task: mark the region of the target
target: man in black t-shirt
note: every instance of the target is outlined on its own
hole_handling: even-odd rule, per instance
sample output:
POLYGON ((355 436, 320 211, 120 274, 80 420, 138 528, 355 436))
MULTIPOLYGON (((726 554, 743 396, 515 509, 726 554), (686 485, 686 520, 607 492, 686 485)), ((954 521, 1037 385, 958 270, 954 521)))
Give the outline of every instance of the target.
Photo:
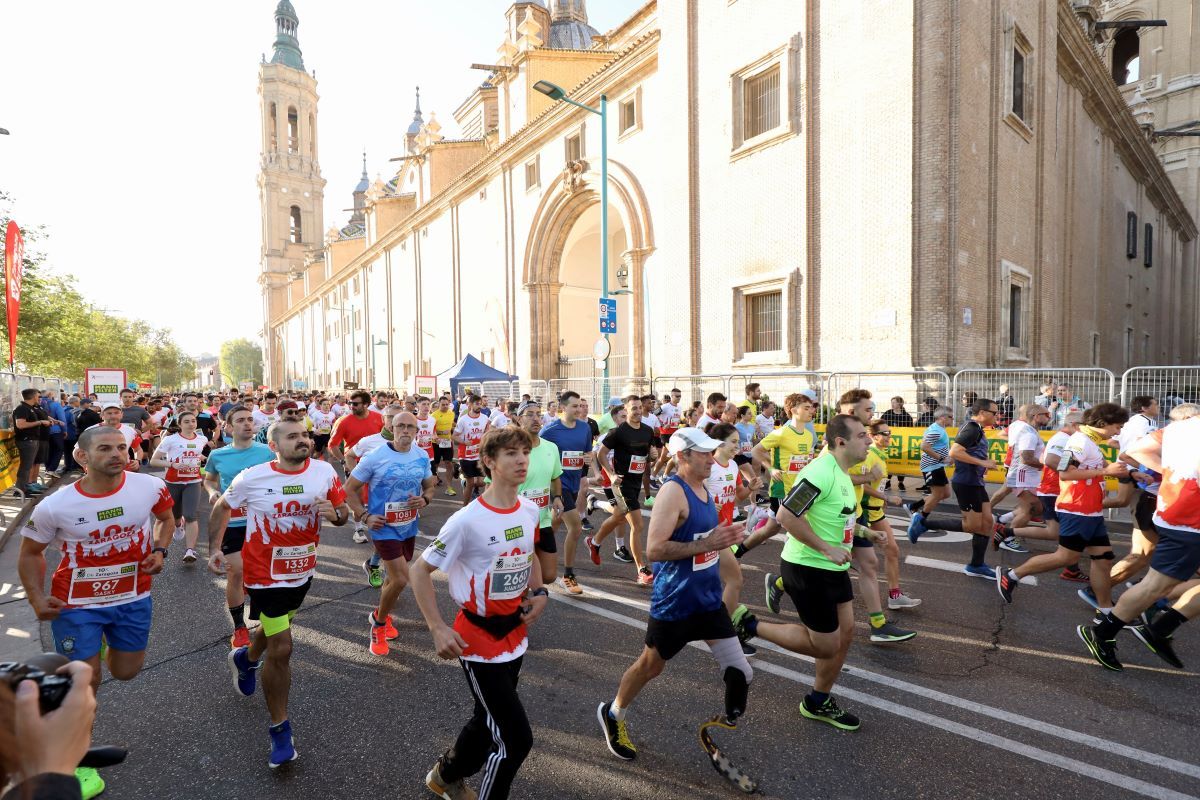
POLYGON ((17 444, 20 459, 18 473, 17 487, 29 494, 41 494, 44 490, 35 483, 39 466, 45 458, 48 445, 51 422, 49 416, 38 402, 38 389, 28 388, 22 391, 22 402, 14 409, 12 414, 15 429, 14 438, 17 444))
POLYGON ((996 401, 976 398, 971 407, 971 419, 961 426, 948 455, 956 463, 951 483, 962 514, 962 526, 964 531, 974 534, 972 540, 972 558, 963 571, 969 575, 995 580, 995 572, 985 564, 984 558, 994 527, 990 500, 985 487, 985 477, 988 470, 1001 467, 988 456, 988 444, 984 426, 994 426, 998 409, 996 401))
POLYGON ((585 539, 594 564, 600 565, 600 543, 623 522, 628 522, 630 529, 630 544, 632 557, 637 569, 637 582, 642 585, 652 585, 653 575, 645 558, 642 540, 641 490, 654 433, 648 426, 642 424, 642 402, 639 396, 631 395, 624 400, 627 421, 607 433, 597 454, 597 468, 606 473, 612 482, 615 500, 613 515, 605 521, 596 535, 585 539), (613 457, 612 469, 608 465, 608 455, 611 450, 613 457))

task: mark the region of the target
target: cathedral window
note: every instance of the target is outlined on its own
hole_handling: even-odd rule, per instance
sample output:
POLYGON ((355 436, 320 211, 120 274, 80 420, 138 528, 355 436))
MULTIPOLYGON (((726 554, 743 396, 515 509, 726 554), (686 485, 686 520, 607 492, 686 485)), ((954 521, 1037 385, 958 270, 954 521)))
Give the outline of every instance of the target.
POLYGON ((1137 29, 1123 29, 1115 36, 1112 52, 1112 75, 1116 85, 1123 85, 1135 82, 1140 78, 1140 41, 1137 29))
POLYGON ((299 152, 298 113, 294 107, 288 107, 288 154, 295 154, 299 152))
POLYGON ((290 207, 290 242, 299 244, 303 242, 302 234, 301 211, 298 205, 290 207))
POLYGON ((269 117, 268 121, 269 131, 269 149, 272 151, 278 151, 277 122, 277 108, 276 103, 272 102, 269 107, 269 117))

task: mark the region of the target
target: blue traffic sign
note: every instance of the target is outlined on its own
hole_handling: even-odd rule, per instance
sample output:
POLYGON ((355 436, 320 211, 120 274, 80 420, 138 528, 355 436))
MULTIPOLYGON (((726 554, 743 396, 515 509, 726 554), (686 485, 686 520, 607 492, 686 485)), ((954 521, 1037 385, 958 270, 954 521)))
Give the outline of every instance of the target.
POLYGON ((599 325, 600 333, 605 334, 613 334, 617 333, 617 310, 615 298, 599 298, 599 325))

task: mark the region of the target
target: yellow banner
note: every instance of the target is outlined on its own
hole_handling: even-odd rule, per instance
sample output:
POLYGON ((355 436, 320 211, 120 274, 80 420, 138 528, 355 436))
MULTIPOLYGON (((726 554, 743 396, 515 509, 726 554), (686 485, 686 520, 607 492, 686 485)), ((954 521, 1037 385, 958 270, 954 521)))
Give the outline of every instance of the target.
MULTIPOLYGON (((892 427, 892 446, 886 451, 889 474, 920 477, 921 442, 926 429, 914 427, 892 427)), ((990 459, 1003 464, 1009 443, 1000 430, 986 429, 990 459)), ((1007 469, 988 470, 984 480, 991 483, 1004 483, 1007 469)), ((1117 449, 1106 444, 1099 447, 1109 462, 1116 461, 1117 449)), ((947 432, 951 444, 958 433, 957 427, 948 427, 947 432)), ((1117 487, 1117 480, 1110 478, 1105 480, 1108 490, 1115 491, 1117 487)), ((1038 431, 1043 440, 1048 441, 1057 431, 1038 431)), ((815 425, 818 435, 823 437, 825 428, 824 423, 815 425)), ((953 475, 953 466, 947 466, 946 472, 948 476, 953 475)))
POLYGON ((0 492, 4 492, 16 485, 18 477, 20 458, 13 430, 0 430, 0 492))

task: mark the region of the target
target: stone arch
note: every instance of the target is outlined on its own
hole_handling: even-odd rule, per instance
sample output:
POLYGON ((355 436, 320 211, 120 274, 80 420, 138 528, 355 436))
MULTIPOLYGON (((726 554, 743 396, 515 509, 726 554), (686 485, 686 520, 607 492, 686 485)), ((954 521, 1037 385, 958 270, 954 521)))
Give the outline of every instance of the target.
MULTIPOLYGON (((559 292, 563 285, 560 272, 564 249, 572 229, 584 213, 600 203, 600 172, 587 162, 574 162, 542 197, 533 219, 523 259, 523 284, 530 296, 530 375, 537 379, 555 379, 559 352, 559 292)), ((609 159, 609 204, 619 217, 626 236, 626 248, 620 255, 629 271, 629 287, 632 291, 633 326, 632 367, 634 374, 644 374, 642 272, 645 260, 655 249, 653 225, 644 191, 633 172, 622 163, 609 159)))

